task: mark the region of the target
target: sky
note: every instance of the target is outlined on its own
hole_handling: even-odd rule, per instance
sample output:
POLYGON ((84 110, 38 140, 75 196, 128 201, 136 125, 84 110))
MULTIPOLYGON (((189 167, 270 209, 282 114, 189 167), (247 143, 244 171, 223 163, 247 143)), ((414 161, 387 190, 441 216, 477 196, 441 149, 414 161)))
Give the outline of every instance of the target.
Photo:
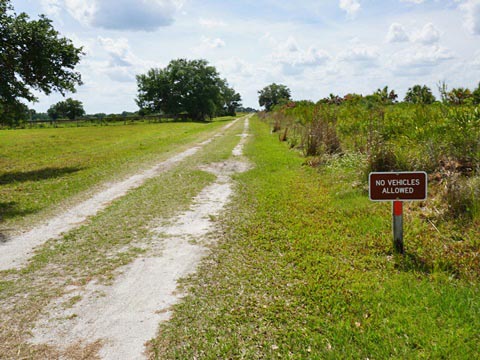
MULTIPOLYGON (((25 12, 34 20, 42 13, 52 20, 55 28, 77 46, 82 46, 85 53, 76 69, 81 73, 84 84, 73 94, 66 95, 82 102, 87 113, 115 113, 138 110, 135 100, 137 93, 136 75, 145 73, 152 68, 164 68, 173 58, 207 59, 242 97, 244 106, 258 108, 258 91, 273 82, 290 87, 293 99, 317 101, 331 93, 341 95, 352 93, 369 94, 387 85, 403 98, 406 91, 415 84, 427 85, 437 94, 437 84, 443 80, 449 88, 460 87, 476 88, 480 81, 480 0, 244 0, 240 1, 228 0, 11 0, 16 13, 25 12)), ((61 95, 36 93, 40 101, 30 106, 43 113, 53 104, 63 99, 61 95)))

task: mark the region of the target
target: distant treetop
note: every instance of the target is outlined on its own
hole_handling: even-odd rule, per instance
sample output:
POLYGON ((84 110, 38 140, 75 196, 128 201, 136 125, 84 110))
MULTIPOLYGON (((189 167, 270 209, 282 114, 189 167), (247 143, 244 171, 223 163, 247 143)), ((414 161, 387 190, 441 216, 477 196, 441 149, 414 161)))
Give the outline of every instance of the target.
POLYGON ((276 105, 280 104, 282 101, 285 102, 291 99, 291 94, 290 90, 287 86, 279 84, 271 83, 273 84, 267 86, 258 92, 259 96, 259 105, 265 107, 266 111, 270 111, 276 105))

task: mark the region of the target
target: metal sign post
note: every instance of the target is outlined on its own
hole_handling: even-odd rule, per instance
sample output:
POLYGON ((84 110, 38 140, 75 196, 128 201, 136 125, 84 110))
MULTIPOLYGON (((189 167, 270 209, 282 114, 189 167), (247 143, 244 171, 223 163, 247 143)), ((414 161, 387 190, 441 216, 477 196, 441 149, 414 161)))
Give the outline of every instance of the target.
POLYGON ((403 229, 403 201, 422 201, 427 199, 427 186, 428 178, 426 172, 372 172, 369 176, 369 196, 372 201, 392 201, 392 213, 393 241, 395 253, 404 254, 403 229))
POLYGON ((392 201, 393 217, 393 234, 394 248, 396 252, 400 254, 404 254, 403 231, 403 201, 392 201))

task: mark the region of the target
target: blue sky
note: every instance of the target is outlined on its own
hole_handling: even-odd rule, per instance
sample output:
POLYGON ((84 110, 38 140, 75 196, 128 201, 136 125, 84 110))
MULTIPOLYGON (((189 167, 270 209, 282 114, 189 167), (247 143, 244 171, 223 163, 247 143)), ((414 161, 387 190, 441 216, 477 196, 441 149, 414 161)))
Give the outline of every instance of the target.
MULTIPOLYGON (((258 108, 258 90, 273 82, 284 84, 291 88, 293 99, 309 99, 315 101, 332 93, 342 95, 352 92, 367 94, 387 85, 403 97, 407 89, 416 84, 426 84, 436 92, 437 82, 444 81, 451 87, 476 87, 480 81, 480 0, 299 0, 295 1, 267 0, 221 1, 201 0, 11 0, 16 12, 26 12, 34 19, 39 14, 46 14, 60 33, 73 40, 75 45, 84 47, 85 55, 78 67, 85 83, 76 93, 66 95, 82 101, 87 113, 133 111, 137 110, 135 99, 137 91, 135 75, 144 73, 153 67, 164 67, 173 59, 182 57, 191 59, 202 58, 208 60, 242 96, 244 105, 258 108)), ((50 105, 62 99, 58 94, 47 96, 38 93, 39 102, 32 105, 38 111, 46 111, 50 105)))

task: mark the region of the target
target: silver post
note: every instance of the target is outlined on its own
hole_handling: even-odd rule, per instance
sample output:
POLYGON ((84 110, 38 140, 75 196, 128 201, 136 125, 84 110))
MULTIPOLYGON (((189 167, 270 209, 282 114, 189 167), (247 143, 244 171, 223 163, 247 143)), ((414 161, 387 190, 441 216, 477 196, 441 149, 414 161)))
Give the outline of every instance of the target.
POLYGON ((393 201, 392 204, 393 222, 393 226, 394 248, 395 252, 400 254, 404 254, 403 231, 403 201, 393 201))

